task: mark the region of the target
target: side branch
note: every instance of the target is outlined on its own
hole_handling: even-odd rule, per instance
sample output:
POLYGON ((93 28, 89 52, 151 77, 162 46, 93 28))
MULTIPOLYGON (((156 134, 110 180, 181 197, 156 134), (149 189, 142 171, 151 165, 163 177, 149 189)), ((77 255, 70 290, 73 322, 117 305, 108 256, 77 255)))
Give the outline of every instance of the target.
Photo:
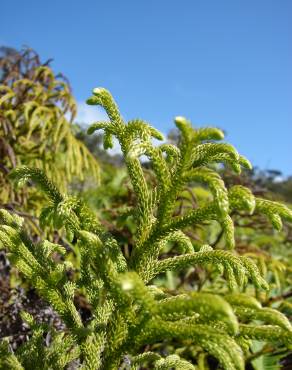
POLYGON ((139 248, 135 249, 132 258, 132 263, 136 270, 140 274, 145 268, 145 266, 149 265, 149 261, 157 259, 159 254, 160 248, 160 243, 171 233, 175 231, 180 230, 188 226, 200 223, 207 220, 216 219, 217 217, 215 211, 215 205, 212 203, 211 205, 199 208, 188 213, 187 215, 173 218, 171 222, 166 225, 161 227, 157 223, 151 233, 149 237, 139 248))

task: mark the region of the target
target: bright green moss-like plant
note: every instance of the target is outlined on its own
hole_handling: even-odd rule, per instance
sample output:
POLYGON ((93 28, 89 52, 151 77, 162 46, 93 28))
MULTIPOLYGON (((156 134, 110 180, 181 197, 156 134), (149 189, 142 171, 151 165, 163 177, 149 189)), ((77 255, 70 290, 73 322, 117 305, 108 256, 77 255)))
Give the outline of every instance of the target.
POLYGON ((32 337, 15 352, 11 351, 6 341, 2 342, 0 353, 2 368, 21 369, 62 369, 73 362, 75 366, 84 369, 138 369, 142 367, 160 369, 202 369, 207 354, 215 358, 225 370, 244 370, 244 359, 252 340, 281 343, 288 348, 292 345, 291 325, 285 316, 275 309, 262 307, 258 300, 244 292, 247 286, 254 286, 257 291, 270 289, 254 262, 245 256, 238 256, 234 250, 234 226, 230 214, 236 210, 262 213, 279 230, 283 218, 292 222, 292 211, 283 205, 254 197, 250 190, 241 186, 234 186, 228 189, 219 175, 210 165, 217 162, 229 165, 237 172, 251 164, 230 145, 216 142, 223 139, 223 132, 215 128, 194 129, 184 117, 176 117, 175 123, 180 132, 179 144, 152 145, 152 138, 163 140, 161 133, 139 118, 125 123, 110 93, 102 88, 96 88, 87 104, 103 106, 111 122, 96 122, 88 129, 89 135, 99 129, 104 130, 104 148, 112 147, 114 137, 119 141, 136 199, 136 205, 129 211, 135 220, 134 246, 127 259, 114 237, 104 229, 90 209, 77 198, 63 195, 40 170, 27 167, 17 168, 11 176, 18 184, 30 180, 46 194, 50 202, 40 215, 41 225, 53 224, 56 229, 65 228, 68 237, 80 252, 80 270, 73 274, 67 274, 74 267, 64 259, 53 256, 67 254, 65 249, 46 240, 35 246, 24 232, 22 218, 1 209, 0 241, 9 251, 11 260, 64 321, 66 329, 60 332, 35 322, 29 314, 23 312, 23 318, 31 328, 32 337), (226 280, 228 288, 215 294, 211 292, 184 290, 171 291, 155 285, 155 278, 171 270, 182 270, 195 265, 216 267, 226 280), (186 228, 205 223, 211 220, 217 221, 223 229, 225 249, 215 249, 205 244, 195 246, 184 232, 186 228), (174 213, 177 199, 186 185, 193 182, 207 184, 214 198, 208 203, 187 211, 177 217, 174 213), (91 308, 90 320, 82 320, 73 299, 78 294, 84 294, 91 308), (142 154, 149 158, 156 181, 148 184, 139 158, 142 154), (49 343, 44 341, 44 333, 51 333, 49 343), (161 256, 167 245, 172 254, 161 256))

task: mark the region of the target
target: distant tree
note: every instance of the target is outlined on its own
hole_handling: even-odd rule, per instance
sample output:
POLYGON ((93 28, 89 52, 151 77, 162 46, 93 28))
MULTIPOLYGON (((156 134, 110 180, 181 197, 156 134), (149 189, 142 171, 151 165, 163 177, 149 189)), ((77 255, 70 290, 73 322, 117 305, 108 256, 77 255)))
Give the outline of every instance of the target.
POLYGON ((0 203, 9 208, 21 205, 22 210, 34 209, 41 203, 36 191, 31 188, 27 191, 15 192, 7 175, 16 165, 25 165, 37 167, 48 172, 61 189, 65 189, 74 178, 83 179, 90 168, 90 173, 95 180, 99 180, 99 165, 97 161, 84 144, 75 137, 74 127, 72 123, 76 114, 76 103, 72 95, 70 86, 66 78, 61 74, 55 75, 50 66, 51 59, 42 64, 37 53, 30 48, 26 48, 20 51, 7 47, 1 47, 0 52, 0 203))

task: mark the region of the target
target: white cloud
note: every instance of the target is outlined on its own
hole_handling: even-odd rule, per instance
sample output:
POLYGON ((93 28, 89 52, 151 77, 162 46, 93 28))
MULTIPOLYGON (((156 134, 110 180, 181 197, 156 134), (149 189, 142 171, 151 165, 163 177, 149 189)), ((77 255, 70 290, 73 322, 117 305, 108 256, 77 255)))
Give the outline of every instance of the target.
POLYGON ((77 122, 86 126, 88 126, 97 121, 108 121, 109 119, 106 113, 101 107, 88 105, 84 102, 78 102, 77 105, 77 116, 75 120, 77 122))

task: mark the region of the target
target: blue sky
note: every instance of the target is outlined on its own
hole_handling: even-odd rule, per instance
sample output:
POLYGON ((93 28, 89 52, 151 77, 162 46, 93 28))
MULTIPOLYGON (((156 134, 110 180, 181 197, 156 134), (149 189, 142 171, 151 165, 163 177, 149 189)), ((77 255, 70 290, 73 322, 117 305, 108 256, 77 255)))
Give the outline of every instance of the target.
POLYGON ((101 113, 85 108, 84 102, 94 87, 101 86, 108 88, 115 97, 125 118, 144 118, 166 133, 173 127, 173 116, 184 115, 196 125, 212 125, 223 128, 227 133, 227 140, 256 165, 264 169, 278 169, 292 176, 292 0, 143 0, 69 1, 17 0, 7 1, 1 3, 0 44, 19 48, 23 45, 32 46, 45 59, 54 57, 53 70, 63 72, 71 82, 74 94, 80 106, 80 116, 85 120, 95 119, 101 113))

